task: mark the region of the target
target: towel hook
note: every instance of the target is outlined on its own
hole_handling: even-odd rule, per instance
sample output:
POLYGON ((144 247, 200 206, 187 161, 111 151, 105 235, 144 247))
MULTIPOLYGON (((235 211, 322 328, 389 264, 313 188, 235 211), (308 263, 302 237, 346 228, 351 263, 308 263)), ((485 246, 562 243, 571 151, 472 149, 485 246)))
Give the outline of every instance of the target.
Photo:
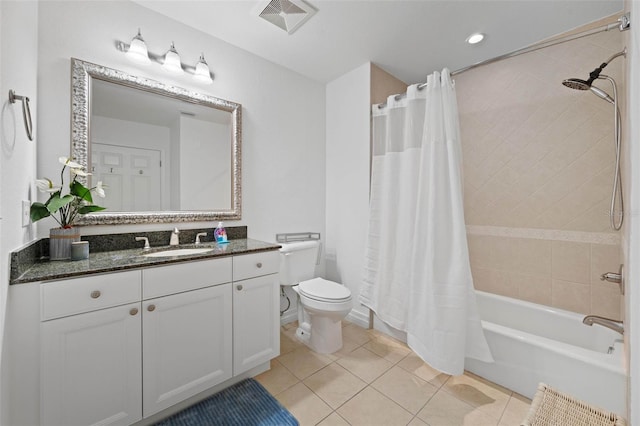
POLYGON ((16 95, 13 90, 9 90, 9 103, 14 104, 18 100, 22 101, 22 110, 24 123, 27 136, 30 141, 33 141, 33 129, 30 109, 29 102, 29 98, 25 96, 16 95))

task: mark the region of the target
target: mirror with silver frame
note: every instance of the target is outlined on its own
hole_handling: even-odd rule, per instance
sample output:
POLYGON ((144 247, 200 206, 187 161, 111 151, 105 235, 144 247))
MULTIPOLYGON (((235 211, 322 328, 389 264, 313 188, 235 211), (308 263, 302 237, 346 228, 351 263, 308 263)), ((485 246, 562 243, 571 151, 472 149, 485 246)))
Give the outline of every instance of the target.
POLYGON ((91 173, 89 185, 101 181, 107 186, 105 199, 93 200, 108 210, 83 216, 78 224, 87 225, 150 223, 197 221, 241 220, 241 105, 236 103, 72 58, 72 156, 91 173))

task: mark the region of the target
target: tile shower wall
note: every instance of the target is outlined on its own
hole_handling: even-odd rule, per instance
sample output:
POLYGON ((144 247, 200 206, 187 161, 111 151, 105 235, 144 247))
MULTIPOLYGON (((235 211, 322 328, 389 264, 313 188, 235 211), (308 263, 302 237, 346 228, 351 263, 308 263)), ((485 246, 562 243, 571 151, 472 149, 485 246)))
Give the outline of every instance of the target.
POLYGON ((620 244, 609 244, 526 238, 521 238, 470 234, 468 237, 472 271, 476 289, 532 302, 556 307, 576 312, 593 314, 617 319, 621 318, 620 303, 620 294, 617 284, 600 281, 599 276, 604 272, 616 272, 620 263, 620 244))
MULTIPOLYGON (((609 228, 609 208, 615 156, 612 106, 588 92, 571 90, 560 84, 566 78, 585 78, 592 69, 623 48, 622 35, 613 30, 516 57, 458 75, 456 81, 463 146, 465 211, 467 224, 476 229, 469 237, 470 254, 475 285, 477 289, 583 313, 621 318, 621 296, 616 285, 600 282, 599 274, 617 270, 620 263, 619 236, 609 228), (501 232, 484 233, 483 228, 501 232)), ((624 93, 622 74, 624 59, 620 57, 604 70, 617 81, 619 96, 624 93)), ((608 83, 597 82, 608 93, 612 91, 608 83)))

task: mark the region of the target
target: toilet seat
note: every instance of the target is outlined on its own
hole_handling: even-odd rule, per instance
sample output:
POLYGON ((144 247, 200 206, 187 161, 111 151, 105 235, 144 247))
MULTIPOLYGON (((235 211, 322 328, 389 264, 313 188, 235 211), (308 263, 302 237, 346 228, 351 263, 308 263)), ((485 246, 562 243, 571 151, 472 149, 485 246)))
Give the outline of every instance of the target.
POLYGON ((348 288, 338 283, 320 278, 315 278, 313 279, 301 282, 298 286, 299 293, 308 298, 316 301, 330 303, 339 303, 351 300, 351 293, 348 288))

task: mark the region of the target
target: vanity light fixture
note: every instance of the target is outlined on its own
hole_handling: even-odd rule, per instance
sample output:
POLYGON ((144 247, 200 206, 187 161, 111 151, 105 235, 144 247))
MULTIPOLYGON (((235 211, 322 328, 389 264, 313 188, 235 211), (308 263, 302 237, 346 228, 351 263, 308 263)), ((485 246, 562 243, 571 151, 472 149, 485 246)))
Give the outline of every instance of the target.
POLYGON ((169 49, 164 56, 163 67, 168 72, 176 74, 180 74, 184 73, 181 63, 180 57, 172 41, 169 49))
POLYGON ((479 43, 484 39, 485 35, 481 33, 473 33, 475 34, 471 34, 466 40, 467 43, 473 45, 479 43))
POLYGON ((194 75, 194 79, 206 84, 211 84, 212 82, 211 74, 207 63, 204 57, 204 53, 201 53, 199 61, 196 65, 194 75))
POLYGON ((130 45, 126 52, 127 57, 131 60, 138 63, 143 64, 149 64, 152 62, 149 58, 147 47, 145 42, 141 35, 140 29, 138 29, 138 33, 132 40, 130 45))
POLYGON ((183 64, 173 42, 172 42, 169 50, 163 55, 158 55, 148 51, 145 41, 142 37, 139 29, 137 34, 132 40, 130 44, 120 41, 115 41, 116 49, 126 54, 127 58, 139 64, 148 64, 152 62, 158 63, 166 70, 174 74, 184 74, 185 72, 191 74, 196 81, 206 84, 211 84, 213 81, 213 74, 204 58, 203 52, 195 66, 191 66, 183 64))

